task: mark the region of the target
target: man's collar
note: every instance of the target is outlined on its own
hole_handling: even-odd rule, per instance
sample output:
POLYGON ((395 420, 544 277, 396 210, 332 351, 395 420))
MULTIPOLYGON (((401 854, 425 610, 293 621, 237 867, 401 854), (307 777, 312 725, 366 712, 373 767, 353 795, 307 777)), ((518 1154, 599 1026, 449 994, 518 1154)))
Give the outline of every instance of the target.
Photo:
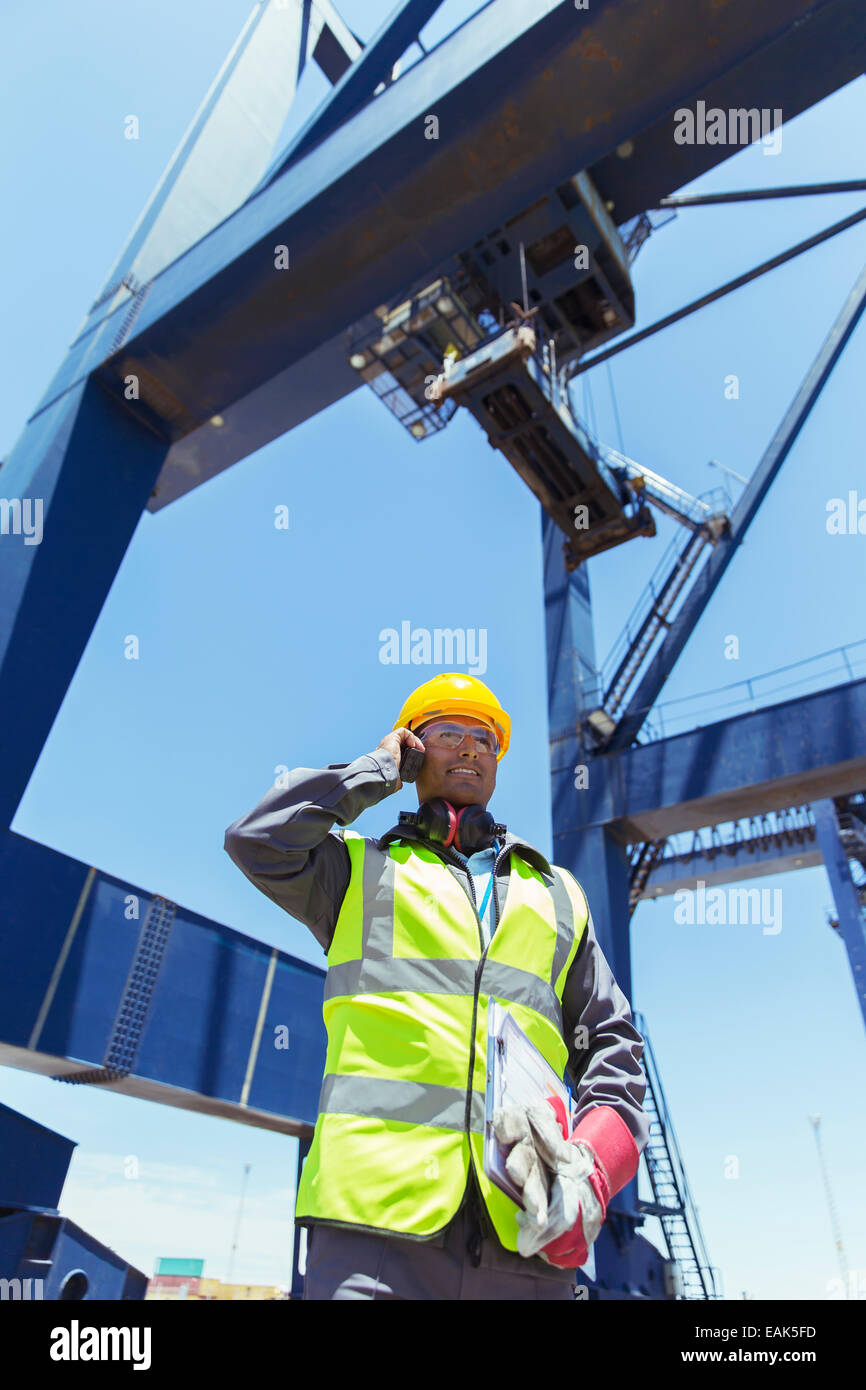
MULTIPOLYGON (((521 837, 507 831, 502 840, 502 849, 514 850, 534 867, 547 876, 553 876, 550 864, 543 854, 521 837)), ((424 837, 417 827, 410 824, 398 824, 388 831, 376 841, 377 848, 384 849, 387 844, 396 841, 417 841, 436 852, 440 847, 424 837)))

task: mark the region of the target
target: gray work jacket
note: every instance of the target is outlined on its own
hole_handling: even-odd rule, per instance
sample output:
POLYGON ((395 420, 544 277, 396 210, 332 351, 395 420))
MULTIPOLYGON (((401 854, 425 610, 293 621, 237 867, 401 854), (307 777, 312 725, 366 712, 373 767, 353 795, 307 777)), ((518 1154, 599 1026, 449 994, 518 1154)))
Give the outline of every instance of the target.
MULTIPOLYGON (((350 858, 340 831, 367 809, 395 791, 399 777, 395 758, 381 747, 346 764, 331 765, 321 770, 298 768, 288 775, 287 785, 271 789, 254 809, 228 827, 225 834, 225 850, 248 879, 283 909, 306 925, 327 954, 350 877, 350 858)), ((596 937, 591 915, 566 979, 562 1000, 564 1039, 569 1053, 568 1070, 577 1104, 576 1123, 595 1106, 612 1106, 628 1126, 640 1152, 646 1146, 651 1120, 642 1107, 647 1081, 641 1064, 644 1042, 634 1026, 628 1001, 617 985, 596 937)), ((504 848, 513 848, 532 866, 549 875, 552 869, 544 855, 510 831, 503 840, 504 848)), ((382 848, 390 839, 424 839, 414 827, 405 824, 373 842, 382 848)), ((509 855, 501 859, 494 886, 498 901, 504 904, 508 881, 509 855)), ((468 873, 447 856, 442 856, 461 881, 471 902, 474 898, 468 873)), ((424 840, 426 847, 438 853, 437 845, 424 840)))

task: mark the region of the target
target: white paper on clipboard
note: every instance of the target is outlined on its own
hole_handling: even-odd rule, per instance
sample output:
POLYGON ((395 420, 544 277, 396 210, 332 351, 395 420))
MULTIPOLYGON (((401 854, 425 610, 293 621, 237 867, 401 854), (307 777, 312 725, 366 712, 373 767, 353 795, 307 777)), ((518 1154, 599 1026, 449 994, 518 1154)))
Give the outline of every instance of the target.
POLYGON ((506 1170, 507 1149, 497 1140, 493 1130, 493 1115, 496 1109, 506 1106, 531 1106, 543 1103, 548 1096, 558 1097, 564 1102, 569 1118, 573 1123, 574 1105, 568 1088, 556 1074, 507 1009, 495 999, 490 999, 488 1013, 488 1038, 484 1160, 484 1170, 488 1177, 522 1207, 521 1192, 506 1170))
MULTIPOLYGON (((565 1106, 571 1130, 574 1126, 576 1105, 566 1084, 556 1074, 507 1009, 491 997, 488 1010, 488 1036, 484 1150, 484 1171, 488 1178, 523 1208, 522 1193, 507 1172, 505 1164, 508 1151, 496 1138, 493 1128, 493 1113, 504 1106, 532 1106, 544 1102, 548 1096, 559 1097, 565 1106)), ((583 1268, 591 1278, 595 1278, 595 1260, 593 1247, 583 1268)))

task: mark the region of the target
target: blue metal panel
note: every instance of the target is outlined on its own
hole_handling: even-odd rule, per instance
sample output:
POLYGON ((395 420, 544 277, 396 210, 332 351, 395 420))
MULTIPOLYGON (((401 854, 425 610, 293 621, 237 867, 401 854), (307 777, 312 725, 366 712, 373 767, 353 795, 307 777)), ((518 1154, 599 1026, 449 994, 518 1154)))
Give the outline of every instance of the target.
POLYGON ((76 1142, 0 1103, 0 1207, 34 1207, 51 1210, 57 1208, 76 1142))
POLYGON ((172 444, 146 508, 155 513, 235 463, 359 388, 358 374, 349 365, 346 348, 346 334, 342 332, 334 338, 281 372, 255 391, 222 408, 223 427, 217 427, 208 421, 172 444))
POLYGON ((6 499, 30 499, 42 533, 38 542, 22 530, 0 536, 0 827, 10 824, 169 447, 93 381, 79 386, 27 428, 0 471, 6 499))
MULTIPOLYGON (((24 876, 22 860, 15 853, 21 838, 8 832, 3 857, 11 869, 6 884, 19 890, 20 933, 12 947, 10 964, 15 970, 22 955, 40 960, 43 971, 54 969, 61 957, 80 897, 87 895, 49 1004, 40 1022, 34 1004, 39 1008, 52 985, 47 982, 45 993, 19 999, 29 1025, 21 1043, 51 1056, 75 1058, 83 1064, 101 1061, 109 1046, 117 1008, 133 959, 141 920, 125 920, 125 897, 136 894, 142 919, 150 896, 114 879, 97 874, 88 875, 87 865, 77 864, 80 892, 66 900, 66 912, 54 904, 41 904, 34 884, 24 876), (51 950, 33 950, 34 937, 42 943, 42 923, 49 917, 51 950), (61 930, 64 935, 55 952, 54 943, 61 930)), ((41 852, 37 873, 53 872, 53 863, 44 856, 56 854, 36 845, 41 852)), ((3 1042, 20 1042, 14 1034, 4 1032, 3 1042)))
POLYGON ((327 1037, 322 1014, 324 983, 324 973, 310 967, 312 974, 303 973, 296 968, 298 962, 281 954, 278 959, 248 1099, 250 1108, 298 1115, 313 1127, 318 1113, 318 1098, 325 1067, 327 1037), (277 1029, 288 1029, 288 1047, 283 1049, 277 1029))
POLYGON ((131 998, 127 977, 145 924, 150 894, 6 830, 0 837, 0 865, 7 929, 0 936, 0 1063, 109 1086, 120 1091, 295 1134, 307 1134, 315 1123, 327 1041, 322 1015, 324 972, 178 906, 172 915, 162 958, 156 960, 152 996, 146 991, 141 1037, 133 1037, 129 1076, 115 1081, 101 1069, 110 1063, 122 1000, 131 998), (256 1039, 256 1026, 265 989, 270 989, 261 1036, 256 1039), (288 1028, 288 1050, 275 1047, 275 1028, 288 1028), (138 917, 126 917, 129 905, 138 903, 138 917))
POLYGON ((32 1001, 44 998, 82 889, 87 878, 87 866, 10 831, 0 829, 0 913, 0 1030, 2 1042, 24 1048, 28 1046, 36 1015, 32 1001), (27 949, 35 921, 39 923, 40 950, 27 949))
POLYGON ((839 929, 845 944, 861 1014, 866 1025, 866 926, 845 853, 840 840, 838 819, 833 801, 828 798, 816 802, 813 806, 817 832, 838 915, 839 929))
MULTIPOLYGON (((577 722, 589 710, 595 708, 601 696, 594 639, 588 569, 584 567, 570 574, 565 567, 561 534, 549 516, 542 511, 541 520, 544 560, 544 580, 548 683, 548 711, 552 756, 557 742, 576 739, 577 722)), ((561 755, 557 751, 550 770, 557 770, 561 755)))
POLYGON ((854 792, 866 787, 866 679, 784 702, 670 738, 592 760, 588 787, 581 797, 579 819, 581 826, 607 825, 624 841, 657 840, 677 832, 696 829, 810 801, 814 798, 854 792))
POLYGON ((144 1300, 148 1282, 147 1276, 127 1263, 120 1255, 90 1236, 73 1222, 59 1216, 21 1211, 0 1218, 0 1278, 24 1281, 11 1296, 16 1298, 71 1301, 144 1300))
POLYGON ((582 810, 588 791, 582 789, 587 776, 594 784, 597 767, 579 741, 578 722, 588 709, 594 708, 599 696, 588 574, 584 568, 570 575, 566 570, 560 531, 546 514, 542 514, 545 594, 554 861, 573 871, 587 894, 597 935, 621 988, 630 996, 629 905, 629 863, 623 846, 615 842, 603 825, 585 825, 582 810))
MULTIPOLYGON (((170 1078, 172 1084, 198 1094, 240 1100, 262 993, 265 986, 270 949, 262 944, 248 941, 232 930, 211 922, 205 931, 203 919, 182 910, 175 915, 134 1067, 139 1074, 157 1079, 170 1078)), ((284 1078, 283 1113, 301 1118, 302 1093, 289 1075, 284 1078)), ((279 1091, 271 1086, 268 1098, 278 1102, 279 1091)), ((298 1017, 297 1007, 290 1018, 293 1025, 298 1017)))
POLYGON ((618 1198, 614 1198, 593 1249, 595 1253, 597 1278, 592 1281, 582 1270, 577 1278, 578 1289, 587 1288, 587 1301, 651 1301, 673 1300, 673 1295, 666 1278, 666 1261, 653 1243, 634 1230, 634 1222, 628 1213, 617 1209, 618 1198))
POLYGON ((629 863, 627 851, 606 828, 594 827, 577 832, 561 830, 556 837, 556 857, 571 869, 587 892, 597 935, 619 986, 628 998, 632 999, 632 980, 629 931, 629 863))

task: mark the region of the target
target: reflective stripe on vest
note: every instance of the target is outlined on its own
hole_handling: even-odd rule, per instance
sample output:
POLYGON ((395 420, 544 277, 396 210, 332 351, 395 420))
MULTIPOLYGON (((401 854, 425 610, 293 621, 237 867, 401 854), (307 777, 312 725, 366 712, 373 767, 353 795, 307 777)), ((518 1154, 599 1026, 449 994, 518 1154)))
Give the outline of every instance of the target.
POLYGON ((580 885, 562 868, 544 876, 512 850, 507 892, 497 928, 483 955, 477 915, 461 882, 434 852, 411 842, 391 843, 383 850, 351 831, 344 831, 352 871, 330 947, 323 1008, 328 1047, 315 1133, 299 1184, 296 1214, 421 1238, 446 1227, 460 1205, 472 1163, 496 1233, 506 1249, 517 1250, 517 1204, 487 1180, 483 1167, 488 999, 500 999, 560 1077, 568 1060, 561 1005, 565 979, 586 927, 588 909, 580 885))

